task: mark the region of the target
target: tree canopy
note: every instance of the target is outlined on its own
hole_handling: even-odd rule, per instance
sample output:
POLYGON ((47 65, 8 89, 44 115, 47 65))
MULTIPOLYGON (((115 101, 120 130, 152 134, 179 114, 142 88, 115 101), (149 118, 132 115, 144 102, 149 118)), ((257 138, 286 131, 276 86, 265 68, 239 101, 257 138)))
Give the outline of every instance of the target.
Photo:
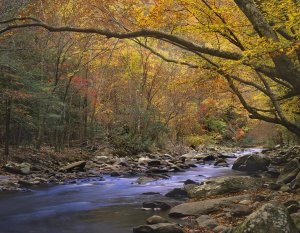
MULTIPOLYGON (((78 118, 85 124, 81 137, 86 139, 88 132, 88 125, 94 127, 97 122, 106 122, 106 128, 110 124, 107 119, 127 126, 120 131, 138 132, 140 140, 157 140, 156 132, 166 132, 167 126, 183 127, 184 116, 195 104, 198 114, 206 101, 213 99, 213 93, 227 92, 226 97, 218 100, 229 110, 231 99, 237 99, 251 118, 281 125, 300 137, 299 113, 300 77, 300 45, 299 40, 300 18, 300 1, 294 0, 132 0, 42 1, 33 1, 12 2, 4 1, 0 6, 3 10, 0 25, 0 40, 4 46, 1 52, 1 71, 8 81, 3 82, 7 91, 19 80, 28 81, 26 75, 33 79, 36 86, 34 91, 23 83, 21 90, 27 94, 16 102, 21 102, 29 98, 35 99, 38 107, 34 111, 37 142, 44 134, 46 121, 54 121, 56 126, 54 134, 57 142, 72 136, 72 129, 67 136, 65 130, 71 126, 78 102, 72 98, 80 98, 79 110, 84 114, 78 118), (28 48, 34 57, 28 59, 28 48), (98 111, 102 112, 97 120, 96 116, 98 111), (107 109, 100 109, 104 102, 107 109), (128 119, 119 119, 128 114, 128 119), (46 114, 53 108, 52 115, 46 114), (8 62, 8 57, 15 62, 8 62), (209 90, 210 94, 202 94, 209 90), (49 104, 53 100, 55 104, 49 104)), ((8 112, 12 97, 7 93, 5 99, 8 112)), ((216 131, 222 131, 222 123, 217 126, 211 127, 216 131)), ((209 130, 208 121, 201 121, 209 130)))

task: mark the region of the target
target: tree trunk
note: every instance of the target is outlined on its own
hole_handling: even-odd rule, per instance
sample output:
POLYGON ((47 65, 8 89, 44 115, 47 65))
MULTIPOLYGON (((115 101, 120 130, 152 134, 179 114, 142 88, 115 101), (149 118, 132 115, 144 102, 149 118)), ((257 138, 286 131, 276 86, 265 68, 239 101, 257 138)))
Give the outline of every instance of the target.
MULTIPOLYGON (((278 36, 260 10, 253 0, 234 0, 237 5, 249 20, 260 37, 265 37, 275 42, 279 42, 279 38, 278 36)), ((281 54, 276 51, 271 53, 269 53, 275 65, 279 78, 289 83, 293 86, 295 94, 300 92, 300 72, 299 70, 290 57, 285 54, 281 54)))
POLYGON ((5 123, 5 130, 6 128, 5 135, 5 150, 4 154, 6 158, 6 160, 9 156, 9 152, 10 138, 10 132, 11 116, 11 110, 12 102, 10 98, 6 100, 6 106, 5 123))

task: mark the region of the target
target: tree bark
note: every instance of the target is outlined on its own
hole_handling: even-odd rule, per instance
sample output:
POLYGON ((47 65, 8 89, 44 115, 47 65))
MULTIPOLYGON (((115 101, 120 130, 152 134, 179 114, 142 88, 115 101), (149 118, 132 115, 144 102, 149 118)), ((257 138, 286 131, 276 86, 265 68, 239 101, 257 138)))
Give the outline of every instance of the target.
POLYGON ((10 133, 11 115, 11 107, 12 103, 11 98, 8 98, 6 101, 6 106, 5 123, 5 149, 4 154, 6 158, 6 160, 9 156, 10 137, 10 133))
MULTIPOLYGON (((266 37, 274 42, 278 42, 280 41, 278 36, 260 10, 253 0, 234 0, 237 5, 249 20, 260 37, 266 37)), ((270 54, 270 55, 275 65, 278 75, 281 79, 286 81, 292 85, 296 93, 300 93, 300 71, 293 62, 291 58, 289 58, 286 54, 282 54, 279 52, 274 52, 270 54)))

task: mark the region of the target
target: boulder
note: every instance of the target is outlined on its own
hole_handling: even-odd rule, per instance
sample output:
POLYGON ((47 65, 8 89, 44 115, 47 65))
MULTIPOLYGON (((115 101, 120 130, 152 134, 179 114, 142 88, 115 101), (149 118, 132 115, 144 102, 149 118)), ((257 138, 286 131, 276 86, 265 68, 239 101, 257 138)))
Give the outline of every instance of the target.
POLYGON ((215 199, 211 199, 195 202, 190 202, 181 204, 174 207, 170 209, 169 216, 172 217, 176 217, 178 218, 188 216, 197 216, 209 214, 216 211, 220 210, 220 209, 228 207, 232 204, 239 201, 251 199, 249 195, 239 195, 241 196, 227 197, 219 198, 215 199))
POLYGON ((84 171, 84 168, 86 164, 86 161, 77 161, 79 162, 75 162, 67 165, 59 169, 59 171, 70 172, 75 170, 78 171, 84 171))
POLYGON ((151 159, 147 157, 142 157, 138 159, 138 164, 141 165, 147 165, 148 163, 151 159))
POLYGON ((214 166, 228 166, 228 164, 226 160, 222 158, 219 158, 219 160, 218 158, 214 164, 214 166))
POLYGON ((213 229, 213 232, 215 233, 230 233, 231 232, 231 228, 227 226, 220 225, 216 227, 213 229))
POLYGON ((270 160, 266 155, 258 153, 254 153, 256 154, 244 155, 239 157, 234 163, 232 167, 233 170, 246 171, 267 171, 268 169, 268 165, 270 164, 270 160))
POLYGON ((241 191, 250 189, 254 189, 258 188, 262 186, 262 182, 260 179, 248 176, 230 176, 226 177, 221 177, 213 178, 208 180, 202 185, 196 186, 198 185, 186 185, 185 188, 190 198, 201 198, 210 196, 241 191))
POLYGON ((116 171, 114 171, 109 174, 113 177, 116 177, 121 176, 121 173, 116 171))
POLYGON ((168 223, 168 219, 167 221, 166 219, 162 217, 157 215, 154 215, 150 217, 146 220, 147 224, 151 225, 161 223, 168 223))
POLYGON ((197 222, 199 227, 205 228, 209 228, 212 229, 218 226, 218 224, 216 220, 212 218, 208 215, 202 215, 196 219, 197 222))
POLYGON ((196 156, 197 152, 195 151, 190 151, 190 152, 181 156, 180 157, 181 161, 182 159, 183 161, 192 159, 196 156))
POLYGON ((213 155, 207 155, 203 157, 203 161, 207 162, 212 161, 213 161, 217 158, 213 155))
POLYGON ((299 160, 295 158, 296 159, 293 159, 285 165, 283 169, 281 171, 279 176, 277 180, 277 182, 281 184, 284 183, 286 184, 292 181, 292 180, 296 178, 296 177, 300 171, 300 164, 299 160))
POLYGON ((9 172, 12 173, 16 174, 20 174, 27 175, 31 173, 31 165, 28 163, 20 163, 8 162, 5 166, 4 164, 4 169, 9 172))
POLYGON ((266 173, 269 177, 274 178, 279 178, 277 177, 281 174, 280 173, 276 167, 270 166, 269 165, 268 170, 266 173))
POLYGON ((294 223, 288 213, 286 208, 282 205, 277 203, 267 203, 259 209, 247 217, 242 224, 236 227, 233 231, 233 233, 264 233, 268 232, 277 233, 297 233, 298 231, 294 223))
POLYGON ((186 198, 187 196, 187 191, 181 188, 174 188, 174 189, 170 191, 165 195, 166 197, 175 198, 186 198))
POLYGON ((153 167, 157 166, 160 166, 161 165, 161 161, 160 160, 156 160, 152 159, 154 160, 149 160, 148 162, 148 166, 155 166, 153 167))
POLYGON ((238 217, 249 215, 252 211, 252 210, 249 206, 242 204, 231 204, 226 208, 231 215, 231 216, 238 217))
POLYGON ((148 225, 144 225, 136 227, 133 228, 133 233, 184 233, 184 232, 177 224, 173 223, 158 223, 160 224, 148 225))
POLYGON ((199 185, 199 183, 190 179, 186 179, 188 180, 184 181, 184 185, 192 184, 197 185, 199 185))
POLYGON ((155 181, 159 178, 155 177, 141 176, 143 177, 139 177, 136 181, 136 183, 141 184, 146 184, 146 183, 155 181))

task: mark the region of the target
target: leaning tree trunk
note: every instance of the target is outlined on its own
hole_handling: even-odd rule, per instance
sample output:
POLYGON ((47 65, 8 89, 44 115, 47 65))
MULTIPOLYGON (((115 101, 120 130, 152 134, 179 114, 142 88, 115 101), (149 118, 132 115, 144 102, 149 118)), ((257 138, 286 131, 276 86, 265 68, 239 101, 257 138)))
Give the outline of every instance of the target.
MULTIPOLYGON (((275 42, 279 42, 279 37, 270 25, 265 17, 262 12, 255 3, 254 0, 234 0, 237 5, 245 15, 251 23, 256 31, 261 37, 265 37, 275 42)), ((277 71, 279 78, 289 83, 293 86, 294 92, 298 94, 300 93, 300 71, 292 60, 288 55, 279 53, 275 51, 270 55, 273 61, 277 71)))

